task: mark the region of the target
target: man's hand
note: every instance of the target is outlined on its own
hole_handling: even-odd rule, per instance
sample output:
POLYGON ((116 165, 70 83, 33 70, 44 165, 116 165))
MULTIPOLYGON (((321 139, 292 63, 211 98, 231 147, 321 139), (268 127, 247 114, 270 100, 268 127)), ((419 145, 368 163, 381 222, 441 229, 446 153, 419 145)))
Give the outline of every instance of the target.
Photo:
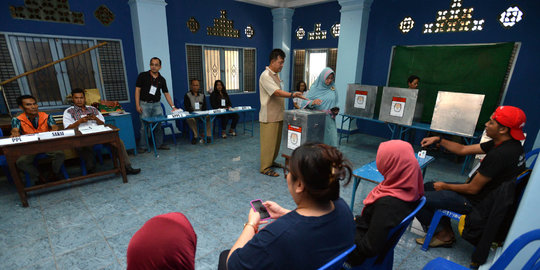
POLYGON ((19 129, 15 128, 13 128, 11 132, 10 138, 11 137, 20 137, 20 134, 19 129))
POLYGON ((421 147, 426 147, 435 143, 439 143, 441 139, 439 136, 434 136, 432 137, 424 138, 421 142, 421 147))
POLYGON ((139 114, 142 114, 143 111, 141 106, 136 106, 136 109, 139 114))
POLYGON ((293 94, 293 98, 299 98, 305 100, 309 100, 305 97, 301 95, 303 94, 300 92, 294 92, 293 94))
POLYGON ((86 123, 89 119, 90 121, 89 116, 88 114, 87 116, 83 117, 78 120, 79 124, 86 123))
POLYGON ((439 182, 441 181, 433 183, 433 186, 436 191, 446 190, 445 189, 445 187, 446 183, 444 182, 439 182))

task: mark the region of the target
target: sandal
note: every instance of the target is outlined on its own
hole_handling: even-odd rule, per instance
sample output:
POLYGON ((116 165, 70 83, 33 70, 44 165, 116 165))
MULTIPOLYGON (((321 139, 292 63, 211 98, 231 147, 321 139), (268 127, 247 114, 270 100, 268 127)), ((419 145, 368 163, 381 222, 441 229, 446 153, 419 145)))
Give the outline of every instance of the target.
POLYGON ((237 135, 235 131, 233 130, 229 130, 229 135, 234 136, 236 136, 237 135))
POLYGON ((262 174, 273 177, 277 177, 280 175, 271 169, 269 168, 267 169, 263 172, 260 173, 262 174))
POLYGON ((227 136, 225 132, 222 132, 221 137, 225 139, 226 137, 227 139, 227 136))
POLYGON ((281 164, 276 162, 273 162, 272 167, 283 168, 285 167, 281 164))

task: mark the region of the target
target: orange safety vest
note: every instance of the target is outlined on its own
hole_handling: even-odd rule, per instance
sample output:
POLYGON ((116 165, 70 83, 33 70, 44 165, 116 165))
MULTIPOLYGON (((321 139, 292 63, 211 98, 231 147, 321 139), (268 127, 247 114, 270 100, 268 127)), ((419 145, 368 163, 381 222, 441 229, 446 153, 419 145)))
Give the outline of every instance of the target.
POLYGON ((25 113, 20 114, 20 115, 16 118, 20 120, 21 124, 21 134, 31 134, 50 131, 49 130, 49 126, 48 128, 47 122, 49 115, 43 112, 38 112, 38 125, 37 129, 35 128, 34 127, 32 123, 28 118, 25 113))

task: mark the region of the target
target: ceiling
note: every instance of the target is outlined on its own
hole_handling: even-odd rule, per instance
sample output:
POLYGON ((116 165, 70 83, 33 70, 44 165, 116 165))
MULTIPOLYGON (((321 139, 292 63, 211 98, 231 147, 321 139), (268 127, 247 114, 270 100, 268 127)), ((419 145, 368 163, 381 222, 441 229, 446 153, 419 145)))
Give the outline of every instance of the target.
POLYGON ((312 5, 328 2, 337 1, 335 0, 235 0, 235 1, 247 3, 271 8, 294 8, 312 5))

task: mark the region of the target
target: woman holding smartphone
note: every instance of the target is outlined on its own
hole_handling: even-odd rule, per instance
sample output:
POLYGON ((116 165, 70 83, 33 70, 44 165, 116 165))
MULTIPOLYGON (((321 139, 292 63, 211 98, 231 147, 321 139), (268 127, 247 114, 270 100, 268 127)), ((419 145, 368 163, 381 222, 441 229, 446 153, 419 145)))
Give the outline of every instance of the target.
POLYGON ((349 163, 336 148, 322 144, 307 143, 294 150, 289 162, 290 170, 284 168, 284 174, 287 180, 288 190, 297 206, 295 210, 288 210, 271 201, 264 202, 265 207, 274 221, 259 231, 260 219, 260 214, 251 209, 249 213, 248 220, 240 236, 230 251, 224 251, 221 255, 218 269, 226 269, 230 270, 239 269, 317 269, 354 244, 354 221, 348 205, 339 196, 341 180, 345 180, 346 184, 350 181, 351 169, 349 163))

